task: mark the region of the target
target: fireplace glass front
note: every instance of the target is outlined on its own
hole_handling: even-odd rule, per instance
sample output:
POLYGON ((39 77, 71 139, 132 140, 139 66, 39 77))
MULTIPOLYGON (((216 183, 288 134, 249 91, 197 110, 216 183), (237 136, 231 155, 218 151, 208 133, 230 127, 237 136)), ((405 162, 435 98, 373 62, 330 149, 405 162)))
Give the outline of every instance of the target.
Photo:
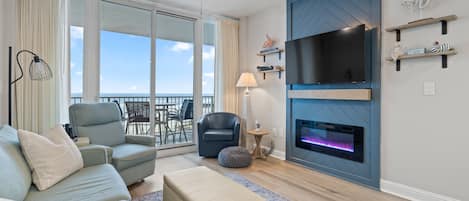
POLYGON ((297 147, 326 154, 351 160, 359 162, 363 162, 363 127, 354 126, 337 124, 323 122, 311 121, 296 119, 296 145, 297 147))

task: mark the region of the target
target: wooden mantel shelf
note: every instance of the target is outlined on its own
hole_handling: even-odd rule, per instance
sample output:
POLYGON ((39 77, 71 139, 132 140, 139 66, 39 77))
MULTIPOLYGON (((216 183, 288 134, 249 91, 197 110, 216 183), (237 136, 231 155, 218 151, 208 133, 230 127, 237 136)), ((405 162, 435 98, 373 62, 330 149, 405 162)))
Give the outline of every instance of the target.
POLYGON ((316 99, 337 100, 346 100, 367 101, 371 101, 371 89, 319 89, 315 90, 288 90, 288 98, 293 99, 316 99))
POLYGON ((422 26, 444 22, 452 21, 457 19, 457 16, 455 15, 447 15, 449 16, 445 16, 436 18, 426 19, 419 21, 413 22, 406 24, 396 26, 387 28, 385 30, 388 32, 398 31, 411 28, 422 26))

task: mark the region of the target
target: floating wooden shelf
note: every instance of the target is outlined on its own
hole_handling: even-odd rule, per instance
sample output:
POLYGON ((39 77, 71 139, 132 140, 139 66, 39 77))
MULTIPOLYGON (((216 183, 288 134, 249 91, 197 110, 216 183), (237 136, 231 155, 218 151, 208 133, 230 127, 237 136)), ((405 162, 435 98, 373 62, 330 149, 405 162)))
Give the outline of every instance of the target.
POLYGON ((455 15, 447 15, 449 16, 445 16, 436 18, 426 19, 409 23, 407 24, 400 25, 393 27, 391 27, 384 29, 388 32, 392 32, 394 31, 407 29, 417 27, 433 24, 439 23, 443 21, 452 21, 457 19, 457 16, 455 15))
MULTIPOLYGON (((445 55, 449 56, 450 55, 456 55, 457 53, 457 51, 455 50, 451 50, 451 51, 436 53, 429 53, 421 54, 407 55, 403 55, 398 57, 398 60, 402 60, 418 58, 432 57, 445 55)), ((389 61, 394 61, 391 57, 387 57, 386 60, 389 61)))
POLYGON ((263 77, 264 81, 266 78, 266 74, 269 73, 278 73, 278 76, 280 80, 281 78, 282 72, 284 71, 284 67, 280 66, 275 66, 273 70, 259 71, 257 72, 263 73, 263 77))
POLYGON ((367 101, 371 100, 371 89, 320 89, 316 90, 288 90, 288 98, 293 99, 317 99, 338 100, 350 100, 363 101, 367 101))
MULTIPOLYGON (((415 55, 403 55, 398 57, 396 61, 396 71, 400 71, 400 61, 403 60, 413 59, 422 58, 432 57, 441 56, 442 58, 442 68, 447 68, 447 56, 454 55, 458 54, 456 50, 450 50, 450 51, 435 53, 413 54, 415 55)), ((387 57, 386 60, 389 61, 394 61, 391 57, 387 57)))
POLYGON ((266 56, 269 55, 274 54, 278 54, 279 58, 280 61, 281 59, 281 55, 283 51, 284 53, 284 50, 283 49, 280 49, 276 50, 266 52, 258 53, 257 52, 257 56, 261 56, 265 58, 263 58, 265 63, 266 59, 266 56))
POLYGON ((447 23, 448 21, 452 21, 457 19, 457 15, 447 15, 449 16, 445 16, 436 18, 432 18, 424 19, 412 22, 407 23, 409 24, 399 25, 394 27, 390 27, 385 29, 387 32, 391 32, 395 31, 396 33, 396 41, 400 41, 401 39, 401 30, 413 28, 427 25, 439 23, 441 22, 442 31, 440 32, 444 35, 448 34, 447 33, 447 23))

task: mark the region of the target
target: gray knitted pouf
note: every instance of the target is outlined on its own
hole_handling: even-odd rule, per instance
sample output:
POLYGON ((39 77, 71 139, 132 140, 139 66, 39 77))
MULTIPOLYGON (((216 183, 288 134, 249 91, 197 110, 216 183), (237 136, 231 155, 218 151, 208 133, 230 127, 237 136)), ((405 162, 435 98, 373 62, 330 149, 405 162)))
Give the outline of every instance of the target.
POLYGON ((247 167, 251 164, 252 160, 252 157, 248 150, 242 147, 234 146, 230 147, 228 147, 221 150, 218 156, 218 162, 221 166, 231 168, 238 168, 247 167))

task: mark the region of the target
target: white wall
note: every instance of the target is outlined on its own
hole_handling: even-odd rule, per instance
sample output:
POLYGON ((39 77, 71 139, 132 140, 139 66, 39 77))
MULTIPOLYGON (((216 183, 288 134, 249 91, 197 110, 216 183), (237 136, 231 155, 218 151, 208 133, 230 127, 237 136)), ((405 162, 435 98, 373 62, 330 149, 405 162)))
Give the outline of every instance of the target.
POLYGON ((15 0, 1 0, 0 3, 0 125, 6 124, 8 120, 7 98, 8 92, 8 46, 11 46, 13 43, 15 31, 14 32, 15 24, 14 20, 15 18, 15 5, 14 7, 15 0))
MULTIPOLYGON (((256 72, 256 67, 263 62, 263 58, 256 55, 262 47, 267 32, 271 37, 277 41, 276 45, 281 48, 284 48, 284 43, 286 39, 286 1, 279 6, 268 8, 261 12, 247 17, 241 18, 240 23, 240 55, 241 63, 240 72, 254 72, 259 86, 251 90, 250 103, 248 109, 247 128, 250 129, 254 128, 254 123, 257 119, 262 126, 261 127, 271 129, 275 132, 263 140, 265 145, 270 146, 270 139, 273 139, 275 146, 275 150, 274 154, 278 157, 285 157, 285 138, 286 116, 285 100, 286 95, 285 74, 282 74, 282 79, 278 79, 278 74, 268 74, 266 80, 263 80, 263 75, 256 72)), ((283 53, 281 61, 278 61, 278 56, 274 55, 268 56, 267 62, 274 65, 284 65, 284 59, 285 55, 283 53)), ((248 136, 248 146, 253 144, 252 136, 248 136)), ((240 92, 240 101, 244 101, 243 88, 240 92)), ((240 106, 243 107, 243 102, 240 102, 240 106)))
MULTIPOLYGON (((448 69, 441 69, 441 58, 419 59, 401 62, 401 72, 396 72, 393 64, 383 60, 382 67, 382 168, 381 176, 385 184, 391 182, 391 186, 383 185, 383 189, 390 187, 394 189, 393 183, 403 184, 410 187, 451 197, 462 200, 469 200, 469 148, 469 137, 467 128, 469 109, 469 67, 469 1, 463 0, 453 0, 439 1, 433 0, 431 7, 424 11, 424 17, 437 17, 452 14, 458 15, 460 19, 448 23, 448 35, 441 36, 441 26, 437 24, 415 29, 403 31, 401 35, 401 45, 407 47, 418 47, 431 46, 434 40, 451 43, 458 51, 458 55, 449 57, 448 64, 448 69), (434 81, 436 85, 436 96, 423 96, 423 81, 434 81)), ((383 28, 405 23, 415 20, 417 16, 412 14, 400 5, 400 1, 390 0, 383 0, 383 28)), ((395 34, 382 31, 383 58, 389 56, 395 42, 395 34)))

